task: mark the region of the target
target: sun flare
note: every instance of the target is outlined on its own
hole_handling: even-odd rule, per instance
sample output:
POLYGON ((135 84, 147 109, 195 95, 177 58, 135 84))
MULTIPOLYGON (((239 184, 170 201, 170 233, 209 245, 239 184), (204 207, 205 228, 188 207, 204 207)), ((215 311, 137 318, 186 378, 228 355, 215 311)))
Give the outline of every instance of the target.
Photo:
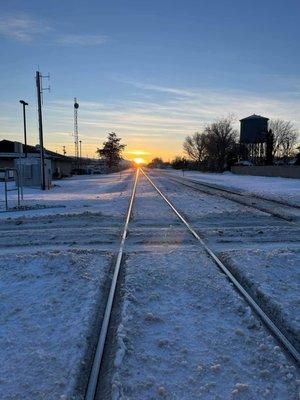
POLYGON ((145 163, 145 160, 143 158, 139 157, 135 158, 132 160, 136 163, 134 164, 140 165, 145 163))

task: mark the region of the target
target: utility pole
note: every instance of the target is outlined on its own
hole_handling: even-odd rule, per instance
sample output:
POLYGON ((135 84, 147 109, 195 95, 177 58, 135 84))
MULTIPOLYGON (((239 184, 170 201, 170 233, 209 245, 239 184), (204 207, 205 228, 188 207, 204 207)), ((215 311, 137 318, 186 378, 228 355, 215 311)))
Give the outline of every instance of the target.
POLYGON ((63 147, 63 154, 65 157, 66 153, 65 144, 63 147))
MULTIPOLYGON (((45 90, 50 90, 50 87, 45 89, 42 88, 41 82, 43 77, 39 71, 36 71, 36 85, 37 91, 38 111, 39 133, 40 156, 41 170, 41 189, 44 190, 46 189, 45 174, 45 159, 44 154, 43 133, 42 109, 42 91, 45 90)), ((49 75, 47 77, 49 80, 49 75)))
POLYGON ((44 155, 43 134, 42 110, 41 91, 41 75, 39 71, 36 71, 36 84, 37 90, 38 112, 39 134, 40 155, 41 173, 41 189, 45 191, 45 174, 44 155))
POLYGON ((20 100, 21 105, 22 103, 23 109, 23 117, 24 133, 24 137, 25 153, 25 157, 27 157, 27 140, 26 123, 26 113, 25 106, 28 106, 28 103, 23 100, 20 100))
POLYGON ((79 140, 79 145, 80 143, 79 150, 79 154, 80 160, 81 162, 82 152, 82 142, 83 141, 79 140))

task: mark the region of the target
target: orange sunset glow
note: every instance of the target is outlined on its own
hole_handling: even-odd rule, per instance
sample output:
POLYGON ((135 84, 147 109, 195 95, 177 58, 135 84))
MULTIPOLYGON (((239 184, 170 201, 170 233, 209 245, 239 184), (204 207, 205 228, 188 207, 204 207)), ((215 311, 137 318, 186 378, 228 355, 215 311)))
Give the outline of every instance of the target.
POLYGON ((139 165, 147 163, 146 162, 143 158, 139 157, 137 157, 133 159, 134 162, 139 165))

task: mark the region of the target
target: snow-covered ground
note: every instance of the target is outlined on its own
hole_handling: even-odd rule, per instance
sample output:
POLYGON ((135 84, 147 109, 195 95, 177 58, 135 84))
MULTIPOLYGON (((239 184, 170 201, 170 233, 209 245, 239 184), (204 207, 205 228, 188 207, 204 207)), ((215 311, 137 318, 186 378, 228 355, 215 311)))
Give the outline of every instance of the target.
MULTIPOLYGON (((24 199, 21 204, 22 206, 35 208, 46 207, 42 209, 7 212, 2 212, 5 210, 4 195, 4 183, 0 181, 0 214, 0 218, 27 216, 34 216, 77 213, 88 212, 101 212, 113 215, 126 210, 131 189, 133 177, 133 172, 130 170, 120 173, 105 175, 74 176, 71 178, 54 181, 54 186, 49 190, 43 191, 37 188, 24 188, 24 199)), ((9 192, 9 207, 16 206, 17 192, 9 192)), ((10 188, 15 187, 14 182, 10 182, 10 188)))
MULTIPOLYGON (((205 183, 213 184, 223 188, 228 188, 236 190, 240 190, 246 193, 273 200, 282 201, 292 205, 300 206, 300 179, 292 179, 276 177, 267 177, 244 175, 239 175, 228 172, 222 173, 202 173, 198 171, 184 171, 184 177, 186 178, 205 183)), ((183 177, 182 171, 174 170, 162 170, 161 172, 175 175, 183 177)))
POLYGON ((96 251, 73 250, 65 251, 40 252, 30 255, 14 255, 2 256, 0 260, 0 291, 1 295, 0 310, 0 345, 1 353, 0 374, 0 399, 5 400, 31 400, 44 399, 51 400, 81 398, 80 383, 85 378, 81 375, 85 369, 84 363, 90 363, 90 339, 95 333, 96 320, 100 310, 104 284, 108 273, 110 256, 96 251))
MULTIPOLYGON (((118 348, 114 362, 113 399, 220 399, 272 399, 283 400, 298 399, 297 379, 299 375, 292 361, 287 358, 276 342, 203 251, 200 246, 191 242, 178 225, 176 217, 144 179, 139 184, 133 219, 130 225, 130 233, 126 246, 128 254, 126 262, 121 319, 118 329, 118 348), (137 242, 139 236, 142 251, 130 253, 131 245, 137 242), (173 236, 173 241, 166 240, 173 236)), ((220 199, 201 194, 201 201, 194 203, 194 217, 204 218, 210 202, 210 217, 215 210, 215 219, 222 225, 222 216, 233 212, 232 207, 246 207, 233 205, 226 201, 221 204, 220 199)), ((185 194, 175 191, 166 195, 173 201, 176 193, 176 204, 189 215, 194 200, 189 189, 185 194)), ((246 210, 247 216, 263 216, 260 212, 246 210)), ((172 185, 165 179, 164 189, 172 185)))
POLYGON ((278 324, 284 328, 296 347, 300 342, 300 317, 299 313, 300 303, 299 292, 300 294, 300 249, 296 250, 291 250, 287 247, 270 250, 263 250, 259 249, 247 250, 236 250, 223 253, 223 258, 230 266, 231 271, 245 284, 252 293, 274 318, 278 324))
MULTIPOLYGON (((95 176, 80 176, 58 181, 52 190, 43 192, 38 189, 25 189, 23 205, 27 207, 46 206, 46 208, 6 212, 1 213, 0 230, 0 352, 1 356, 0 371, 0 398, 10 400, 14 399, 34 400, 83 399, 92 357, 92 353, 104 306, 112 254, 118 246, 120 234, 131 193, 134 174, 130 171, 118 174, 95 176)), ((10 192, 10 205, 13 204, 16 193, 10 192)))
POLYGON ((297 400, 298 396, 297 380, 299 376, 292 362, 286 358, 276 341, 269 334, 212 263, 202 251, 185 251, 184 246, 177 250, 169 250, 165 247, 161 252, 131 255, 126 261, 126 273, 124 286, 125 296, 122 308, 122 318, 118 330, 119 345, 115 360, 115 372, 113 380, 114 399, 192 399, 218 400, 243 399, 297 400))
MULTIPOLYGON (((220 399, 277 399, 283 400, 298 399, 297 382, 299 375, 293 363, 282 350, 182 224, 142 176, 139 182, 125 247, 124 284, 120 292, 121 318, 117 331, 117 348, 114 361, 112 390, 114 399, 220 399)), ((93 177, 77 177, 57 182, 58 186, 44 193, 36 189, 25 189, 25 205, 46 205, 50 208, 2 213, 0 224, 0 325, 1 358, 9 361, 0 364, 0 399, 83 399, 84 387, 87 381, 96 318, 100 319, 105 302, 103 296, 111 259, 118 246, 133 183, 133 173, 128 171, 121 178, 118 174, 93 177)), ((281 303, 280 311, 284 321, 297 330, 299 320, 292 321, 299 299, 295 282, 298 253, 287 245, 291 239, 296 246, 297 226, 241 204, 187 188, 164 177, 153 177, 167 196, 209 243, 217 248, 233 267, 238 266, 239 270, 271 305, 281 303), (279 249, 283 242, 285 250, 279 249)))
POLYGON ((298 317, 300 301, 299 294, 299 272, 297 268, 300 262, 299 255, 299 243, 300 233, 299 224, 287 222, 249 207, 244 206, 215 196, 209 196, 189 188, 184 188, 177 182, 170 181, 165 177, 157 177, 153 179, 168 197, 177 209, 184 214, 208 244, 224 258, 241 282, 246 282, 254 297, 258 299, 260 304, 271 313, 294 341, 299 341, 300 322, 298 317))

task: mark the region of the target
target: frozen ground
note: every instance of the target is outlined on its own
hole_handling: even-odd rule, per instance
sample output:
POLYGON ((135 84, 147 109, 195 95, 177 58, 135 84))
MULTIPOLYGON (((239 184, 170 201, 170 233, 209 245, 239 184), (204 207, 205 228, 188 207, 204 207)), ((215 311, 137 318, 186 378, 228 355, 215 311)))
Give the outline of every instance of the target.
POLYGON ((118 337, 119 345, 115 360, 115 371, 113 383, 114 399, 186 399, 224 400, 231 399, 249 399, 298 400, 297 379, 298 375, 294 365, 287 359, 274 340, 261 325, 249 309, 203 252, 189 249, 187 253, 182 246, 179 250, 161 250, 161 252, 131 255, 126 261, 126 273, 124 286, 125 298, 122 308, 122 319, 118 329, 118 337))
MULTIPOLYGON (((186 178, 205 183, 217 185, 220 187, 238 190, 268 199, 282 201, 292 205, 300 206, 300 179, 292 179, 276 177, 267 177, 244 175, 239 175, 228 172, 222 174, 214 173, 202 173, 198 171, 184 171, 184 177, 186 178)), ((163 170, 163 173, 177 175, 181 177, 183 176, 182 171, 174 170, 163 170)))
MULTIPOLYGON (((107 175, 79 176, 75 176, 71 178, 54 181, 54 187, 46 191, 42 191, 36 188, 24 188, 24 200, 21 204, 26 207, 46 207, 41 209, 9 212, 4 212, 4 183, 0 182, 0 219, 11 217, 16 218, 23 216, 34 216, 64 214, 88 212, 101 212, 105 214, 114 215, 125 212, 128 204, 128 197, 130 196, 133 177, 133 173, 130 171, 123 171, 121 175, 119 173, 107 175)), ((16 192, 9 192, 9 207, 16 206, 16 192)), ((13 181, 9 187, 14 187, 13 181)))
POLYGON ((82 392, 79 397, 81 376, 84 369, 84 362, 89 361, 90 341, 99 311, 104 285, 108 271, 110 256, 94 251, 73 250, 64 252, 58 251, 42 252, 31 255, 18 255, 2 256, 0 260, 1 289, 0 316, 0 345, 1 351, 0 376, 0 399, 5 400, 24 400, 45 399, 49 400, 68 399, 82 399, 82 392))
POLYGON ((291 250, 287 247, 278 249, 268 250, 252 249, 254 250, 236 250, 222 254, 222 257, 230 266, 231 271, 247 286, 252 293, 276 320, 279 326, 284 327, 295 346, 299 346, 300 340, 300 318, 299 314, 300 304, 300 272, 299 268, 300 262, 300 249, 296 250, 291 250))
POLYGON ((209 245, 223 257, 241 282, 246 283, 252 294, 269 314, 273 316, 280 326, 285 329, 293 342, 299 344, 300 334, 299 308, 300 304, 299 292, 299 266, 300 262, 299 253, 299 243, 300 235, 299 224, 287 222, 257 210, 214 196, 207 195, 188 188, 184 188, 176 182, 170 181, 165 177, 155 177, 155 181, 179 211, 183 213, 209 245))
MULTIPOLYGON (((191 236, 145 179, 140 179, 125 248, 124 283, 121 293, 121 320, 118 328, 112 391, 115 399, 198 399, 269 399, 292 400, 298 398, 296 385, 298 376, 292 361, 287 359, 277 344, 204 253, 191 236)), ((83 387, 87 381, 92 338, 96 316, 101 319, 101 311, 104 306, 103 293, 112 253, 117 249, 133 182, 133 174, 128 172, 120 178, 119 174, 93 177, 77 177, 57 183, 61 185, 46 193, 30 189, 25 196, 28 205, 49 205, 49 209, 2 213, 0 224, 0 273, 1 277, 0 328, 1 358, 9 361, 0 365, 0 399, 69 399, 83 399, 83 387)), ((287 253, 266 252, 275 242, 296 240, 296 225, 231 201, 192 190, 163 178, 155 178, 170 199, 212 245, 216 245, 233 264, 238 259, 243 276, 249 275, 254 289, 258 287, 272 305, 282 301, 282 313, 289 322, 287 306, 293 301, 291 314, 295 313, 299 297, 295 291, 293 267, 298 263, 298 254, 285 246, 287 253), (281 284, 276 286, 272 276, 281 278, 281 284), (251 260, 255 261, 252 270, 248 265, 251 260), (259 268, 270 261, 271 267, 259 268)))
MULTIPOLYGON (((178 225, 175 217, 144 179, 139 184, 134 217, 130 225, 130 233, 126 246, 128 252, 131 245, 139 240, 141 251, 129 253, 126 260, 121 319, 118 329, 118 348, 114 362, 113 399, 203 399, 207 400, 248 399, 272 399, 283 400, 298 399, 297 380, 299 376, 292 361, 288 359, 256 317, 198 245, 194 244, 178 225)), ((210 196, 202 195, 202 200, 194 204, 193 218, 204 218, 210 202, 210 218, 215 209, 215 217, 221 225, 223 216, 234 212, 233 205, 226 201, 222 204, 210 196)), ((193 198, 189 190, 184 194, 179 194, 175 201, 189 214, 192 209, 193 198)), ((260 217, 262 213, 248 211, 249 216, 260 217)), ((167 192, 168 197, 173 201, 176 194, 167 192)), ((172 184, 165 181, 165 187, 172 184)))
POLYGON ((194 217, 201 217, 213 215, 215 219, 220 221, 225 215, 230 215, 233 220, 237 217, 243 218, 248 217, 263 216, 265 213, 218 196, 212 196, 187 187, 177 182, 170 180, 165 176, 159 176, 149 173, 150 176, 154 181, 163 191, 167 196, 171 196, 175 206, 180 208, 190 219, 194 217))
MULTIPOLYGON (((56 186, 49 191, 43 192, 37 189, 25 189, 24 206, 45 206, 49 208, 1 213, 0 230, 0 337, 1 359, 6 361, 0 364, 0 398, 10 400, 32 400, 83 399, 95 340, 105 302, 104 297, 112 253, 116 248, 131 192, 133 179, 132 171, 120 174, 93 176, 82 176, 56 182, 56 186)), ((10 200, 11 205, 16 194, 12 192, 10 200)))

